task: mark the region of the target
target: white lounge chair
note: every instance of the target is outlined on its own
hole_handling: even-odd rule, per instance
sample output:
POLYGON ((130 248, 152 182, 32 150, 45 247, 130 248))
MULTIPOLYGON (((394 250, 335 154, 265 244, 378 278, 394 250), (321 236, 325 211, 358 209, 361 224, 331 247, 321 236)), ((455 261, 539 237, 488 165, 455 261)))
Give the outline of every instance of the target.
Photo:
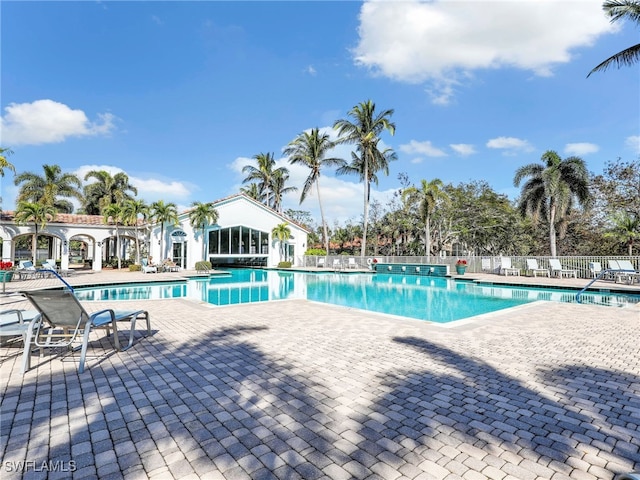
POLYGON ((343 269, 342 268, 342 262, 340 258, 335 258, 333 261, 333 268, 337 270, 343 269))
POLYGON ((600 262, 590 262, 589 265, 589 270, 593 278, 597 278, 602 272, 602 267, 600 262))
POLYGON ((528 259, 526 260, 527 268, 527 272, 531 273, 534 277, 537 277, 538 272, 539 273, 548 277, 550 277, 550 273, 548 269, 539 267, 537 260, 538 259, 528 259))
POLYGON ((357 269, 358 267, 357 262, 356 264, 355 258, 351 257, 348 260, 348 262, 347 267, 350 268, 357 269))
POLYGON ((35 278, 39 276, 38 272, 32 261, 20 261, 18 269, 16 269, 16 272, 21 279, 31 279, 35 278))
POLYGON ((21 370, 23 374, 30 369, 31 350, 28 332, 34 333, 37 324, 41 318, 41 314, 36 310, 7 310, 0 312, 0 337, 20 337, 23 342, 23 349, 21 370))
POLYGON ((549 262, 551 269, 551 273, 559 278, 565 277, 572 277, 577 278, 577 270, 573 269, 567 269, 563 267, 558 259, 550 259, 549 262))
POLYGON ((324 268, 325 266, 325 257, 320 257, 317 259, 317 263, 316 267, 319 268, 324 268))
POLYGON ((501 257, 500 269, 500 273, 506 276, 510 274, 520 276, 520 269, 518 268, 512 267, 511 258, 509 257, 501 257))
POLYGON ((624 279, 628 284, 632 284, 636 279, 640 280, 640 271, 637 271, 633 265, 630 260, 618 260, 618 264, 619 270, 616 274, 615 280, 617 284, 619 280, 621 284, 624 279))
POLYGON ((484 272, 490 272, 492 271, 491 264, 491 258, 482 258, 481 261, 481 270, 484 272))
POLYGON ((142 271, 144 273, 157 273, 157 267, 154 265, 150 265, 148 264, 148 260, 146 258, 142 258, 144 259, 141 259, 142 271))

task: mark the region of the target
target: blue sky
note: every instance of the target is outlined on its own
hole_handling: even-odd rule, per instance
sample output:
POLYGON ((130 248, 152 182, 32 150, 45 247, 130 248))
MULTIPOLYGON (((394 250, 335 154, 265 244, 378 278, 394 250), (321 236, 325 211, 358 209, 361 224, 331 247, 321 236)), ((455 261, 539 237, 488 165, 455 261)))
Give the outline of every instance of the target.
MULTIPOLYGON (((395 135, 383 134, 383 142, 399 154, 388 177, 381 176, 373 195, 384 204, 399 186, 398 173, 406 173, 412 183, 438 178, 453 183, 484 179, 497 191, 516 198, 512 175, 519 166, 538 161, 545 150, 556 150, 562 157, 581 155, 592 172, 601 173, 608 159, 638 160, 640 153, 640 66, 614 69, 585 78, 590 69, 609 56, 639 41, 635 24, 610 24, 597 0, 406 1, 230 2, 33 2, 1 1, 1 145, 14 151, 9 159, 19 170, 42 174, 42 164, 56 164, 81 176, 94 168, 125 172, 147 202, 163 199, 185 209, 194 201, 212 201, 238 192, 243 178, 241 170, 258 153, 274 152, 279 164, 291 168, 291 184, 301 188, 308 171, 289 165, 281 150, 302 131, 316 127, 328 129, 355 105, 371 98, 379 109, 394 109, 395 135)), ((320 180, 328 223, 361 218, 362 188, 355 177, 338 177, 326 170, 320 180)), ((285 198, 285 208, 309 210, 320 223, 315 194, 299 205, 299 192, 285 198)), ((3 209, 14 209, 16 191, 9 172, 2 181, 3 209)), ((340 147, 334 155, 350 159, 350 147, 340 147)))

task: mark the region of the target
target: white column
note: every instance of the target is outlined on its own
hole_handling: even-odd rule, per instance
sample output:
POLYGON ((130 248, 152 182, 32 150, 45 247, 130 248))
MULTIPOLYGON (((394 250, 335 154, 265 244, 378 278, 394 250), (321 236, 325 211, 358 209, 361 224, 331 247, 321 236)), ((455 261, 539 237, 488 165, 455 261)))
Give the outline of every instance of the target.
POLYGON ((2 261, 13 261, 13 257, 12 248, 13 241, 10 239, 4 239, 3 237, 2 247, 2 251, 1 256, 2 261))
POLYGON ((63 272, 64 271, 69 269, 69 243, 68 239, 63 239, 62 242, 61 258, 60 259, 61 261, 60 268, 63 272))

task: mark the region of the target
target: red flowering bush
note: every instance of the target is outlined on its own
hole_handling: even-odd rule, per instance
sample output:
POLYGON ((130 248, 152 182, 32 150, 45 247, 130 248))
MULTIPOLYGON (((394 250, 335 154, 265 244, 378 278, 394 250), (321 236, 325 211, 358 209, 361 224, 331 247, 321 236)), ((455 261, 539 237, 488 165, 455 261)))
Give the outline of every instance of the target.
POLYGON ((9 261, 5 262, 4 261, 0 261, 0 270, 11 270, 13 266, 13 263, 9 261))
POLYGON ((462 266, 466 267, 467 265, 467 261, 464 259, 458 259, 456 263, 456 266, 462 266))

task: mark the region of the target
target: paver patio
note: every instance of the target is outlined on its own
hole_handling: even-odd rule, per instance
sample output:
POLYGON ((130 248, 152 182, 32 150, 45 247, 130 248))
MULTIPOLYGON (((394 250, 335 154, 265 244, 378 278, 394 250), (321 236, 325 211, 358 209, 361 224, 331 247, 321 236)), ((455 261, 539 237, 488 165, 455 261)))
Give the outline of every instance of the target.
MULTIPOLYGON (((139 339, 131 350, 117 354, 107 348, 110 342, 97 333, 84 375, 77 374, 77 355, 32 357, 32 371, 20 375, 19 347, 0 347, 1 478, 96 478, 361 479, 608 479, 640 468, 640 307, 620 308, 538 302, 446 327, 298 300, 224 307, 216 307, 184 299, 134 301, 151 313, 153 336, 139 339)), ((92 309, 114 304, 92 304, 92 309)))

